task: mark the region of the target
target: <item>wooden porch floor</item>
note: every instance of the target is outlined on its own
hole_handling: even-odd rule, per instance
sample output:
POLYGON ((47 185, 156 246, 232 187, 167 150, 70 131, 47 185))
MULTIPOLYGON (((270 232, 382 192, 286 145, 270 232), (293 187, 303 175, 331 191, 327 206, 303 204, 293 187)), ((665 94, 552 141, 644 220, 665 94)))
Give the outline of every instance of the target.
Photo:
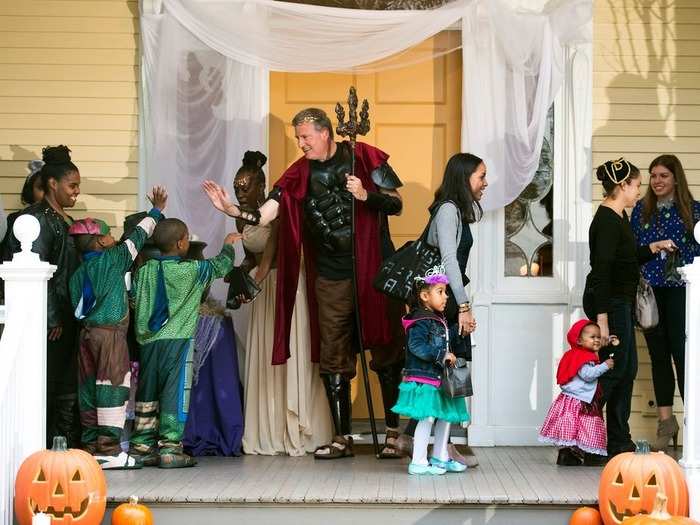
POLYGON ((148 504, 184 506, 192 503, 198 506, 281 504, 286 505, 355 505, 359 504, 440 506, 447 505, 525 505, 572 506, 597 503, 598 482, 601 468, 587 467, 556 467, 555 462, 556 450, 548 447, 498 447, 475 449, 481 465, 464 473, 432 477, 408 476, 407 469, 408 459, 377 461, 368 449, 352 458, 332 461, 319 461, 308 455, 304 457, 268 456, 244 456, 236 458, 200 458, 197 468, 170 470, 148 468, 132 471, 107 471, 109 507, 125 501, 133 494, 148 504))

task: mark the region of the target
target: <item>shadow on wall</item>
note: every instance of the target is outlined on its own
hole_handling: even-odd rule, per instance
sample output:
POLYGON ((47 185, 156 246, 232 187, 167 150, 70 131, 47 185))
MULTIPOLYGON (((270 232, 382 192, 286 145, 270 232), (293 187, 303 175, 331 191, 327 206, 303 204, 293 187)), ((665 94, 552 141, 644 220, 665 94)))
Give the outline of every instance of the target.
POLYGON ((676 92, 678 77, 674 74, 676 50, 670 44, 680 45, 682 36, 677 34, 676 28, 691 32, 693 26, 676 26, 674 22, 674 8, 672 4, 662 5, 653 0, 639 0, 622 9, 613 0, 607 0, 608 7, 613 16, 614 34, 606 41, 598 42, 604 53, 595 57, 599 62, 595 70, 617 72, 606 87, 606 100, 600 102, 607 103, 610 112, 604 119, 596 120, 595 111, 593 133, 597 155, 594 164, 623 155, 645 172, 649 161, 659 154, 673 151, 675 131, 668 128, 677 117, 676 92), (663 150, 650 152, 641 139, 638 147, 630 136, 639 137, 654 137, 662 146, 663 150), (639 126, 626 124, 630 121, 638 122, 639 126), (640 21, 643 32, 636 31, 640 21))

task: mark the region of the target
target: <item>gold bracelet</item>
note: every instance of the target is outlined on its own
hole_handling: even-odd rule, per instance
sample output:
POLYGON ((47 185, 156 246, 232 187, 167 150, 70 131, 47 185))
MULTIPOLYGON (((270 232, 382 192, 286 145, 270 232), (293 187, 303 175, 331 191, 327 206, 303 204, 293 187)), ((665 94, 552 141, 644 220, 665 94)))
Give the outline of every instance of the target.
POLYGON ((466 302, 458 305, 458 312, 461 313, 466 313, 470 312, 472 308, 471 307, 470 303, 466 302))

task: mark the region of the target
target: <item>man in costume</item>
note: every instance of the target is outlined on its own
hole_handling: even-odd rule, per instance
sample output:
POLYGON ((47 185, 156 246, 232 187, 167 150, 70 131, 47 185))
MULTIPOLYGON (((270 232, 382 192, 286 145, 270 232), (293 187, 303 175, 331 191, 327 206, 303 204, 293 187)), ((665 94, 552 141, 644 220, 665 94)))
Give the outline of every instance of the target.
POLYGON ((225 189, 209 180, 203 184, 205 190, 216 207, 231 216, 252 224, 265 224, 279 216, 278 276, 273 364, 283 364, 289 356, 289 338, 294 299, 298 283, 302 248, 305 262, 311 322, 312 360, 319 362, 335 428, 335 435, 331 443, 318 448, 315 453, 316 459, 333 459, 352 456, 350 380, 356 375, 357 332, 353 308, 359 308, 363 333, 361 340, 372 352, 371 368, 377 373, 381 385, 387 429, 387 439, 381 457, 398 457, 394 445, 398 432, 399 419, 389 410, 396 402, 403 363, 403 336, 400 324, 401 305, 390 304, 387 297, 375 290, 372 283, 383 258, 393 251, 388 229, 387 215, 400 214, 403 204, 397 190, 402 184, 387 162, 389 156, 381 150, 360 142, 356 144, 355 176, 351 176, 352 160, 349 142, 334 142, 332 123, 324 111, 312 107, 298 112, 292 121, 298 146, 305 155, 288 168, 268 196, 268 200, 256 211, 241 210, 232 203, 225 189), (355 199, 355 237, 357 298, 353 290, 352 231, 352 199, 355 199))

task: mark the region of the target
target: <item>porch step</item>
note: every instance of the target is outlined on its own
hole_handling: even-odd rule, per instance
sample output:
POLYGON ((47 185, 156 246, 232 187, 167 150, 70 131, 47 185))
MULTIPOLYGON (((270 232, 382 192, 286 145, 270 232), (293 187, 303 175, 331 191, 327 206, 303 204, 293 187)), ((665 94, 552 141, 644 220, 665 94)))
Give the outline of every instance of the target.
MULTIPOLYGON (((232 523, 281 524, 363 525, 372 523, 393 524, 513 524, 545 523, 566 524, 572 511, 580 505, 596 505, 600 468, 584 467, 567 468, 555 466, 556 449, 546 447, 511 447, 475 448, 481 466, 462 473, 439 476, 408 476, 407 471, 408 459, 376 460, 369 446, 358 446, 355 457, 329 461, 314 460, 311 455, 300 457, 274 456, 244 456, 236 458, 201 457, 197 467, 177 470, 146 469, 107 472, 108 508, 113 508, 134 494, 155 513, 157 523, 184 524, 213 523, 216 519, 232 523)), ((103 523, 109 524, 109 514, 103 523)))

